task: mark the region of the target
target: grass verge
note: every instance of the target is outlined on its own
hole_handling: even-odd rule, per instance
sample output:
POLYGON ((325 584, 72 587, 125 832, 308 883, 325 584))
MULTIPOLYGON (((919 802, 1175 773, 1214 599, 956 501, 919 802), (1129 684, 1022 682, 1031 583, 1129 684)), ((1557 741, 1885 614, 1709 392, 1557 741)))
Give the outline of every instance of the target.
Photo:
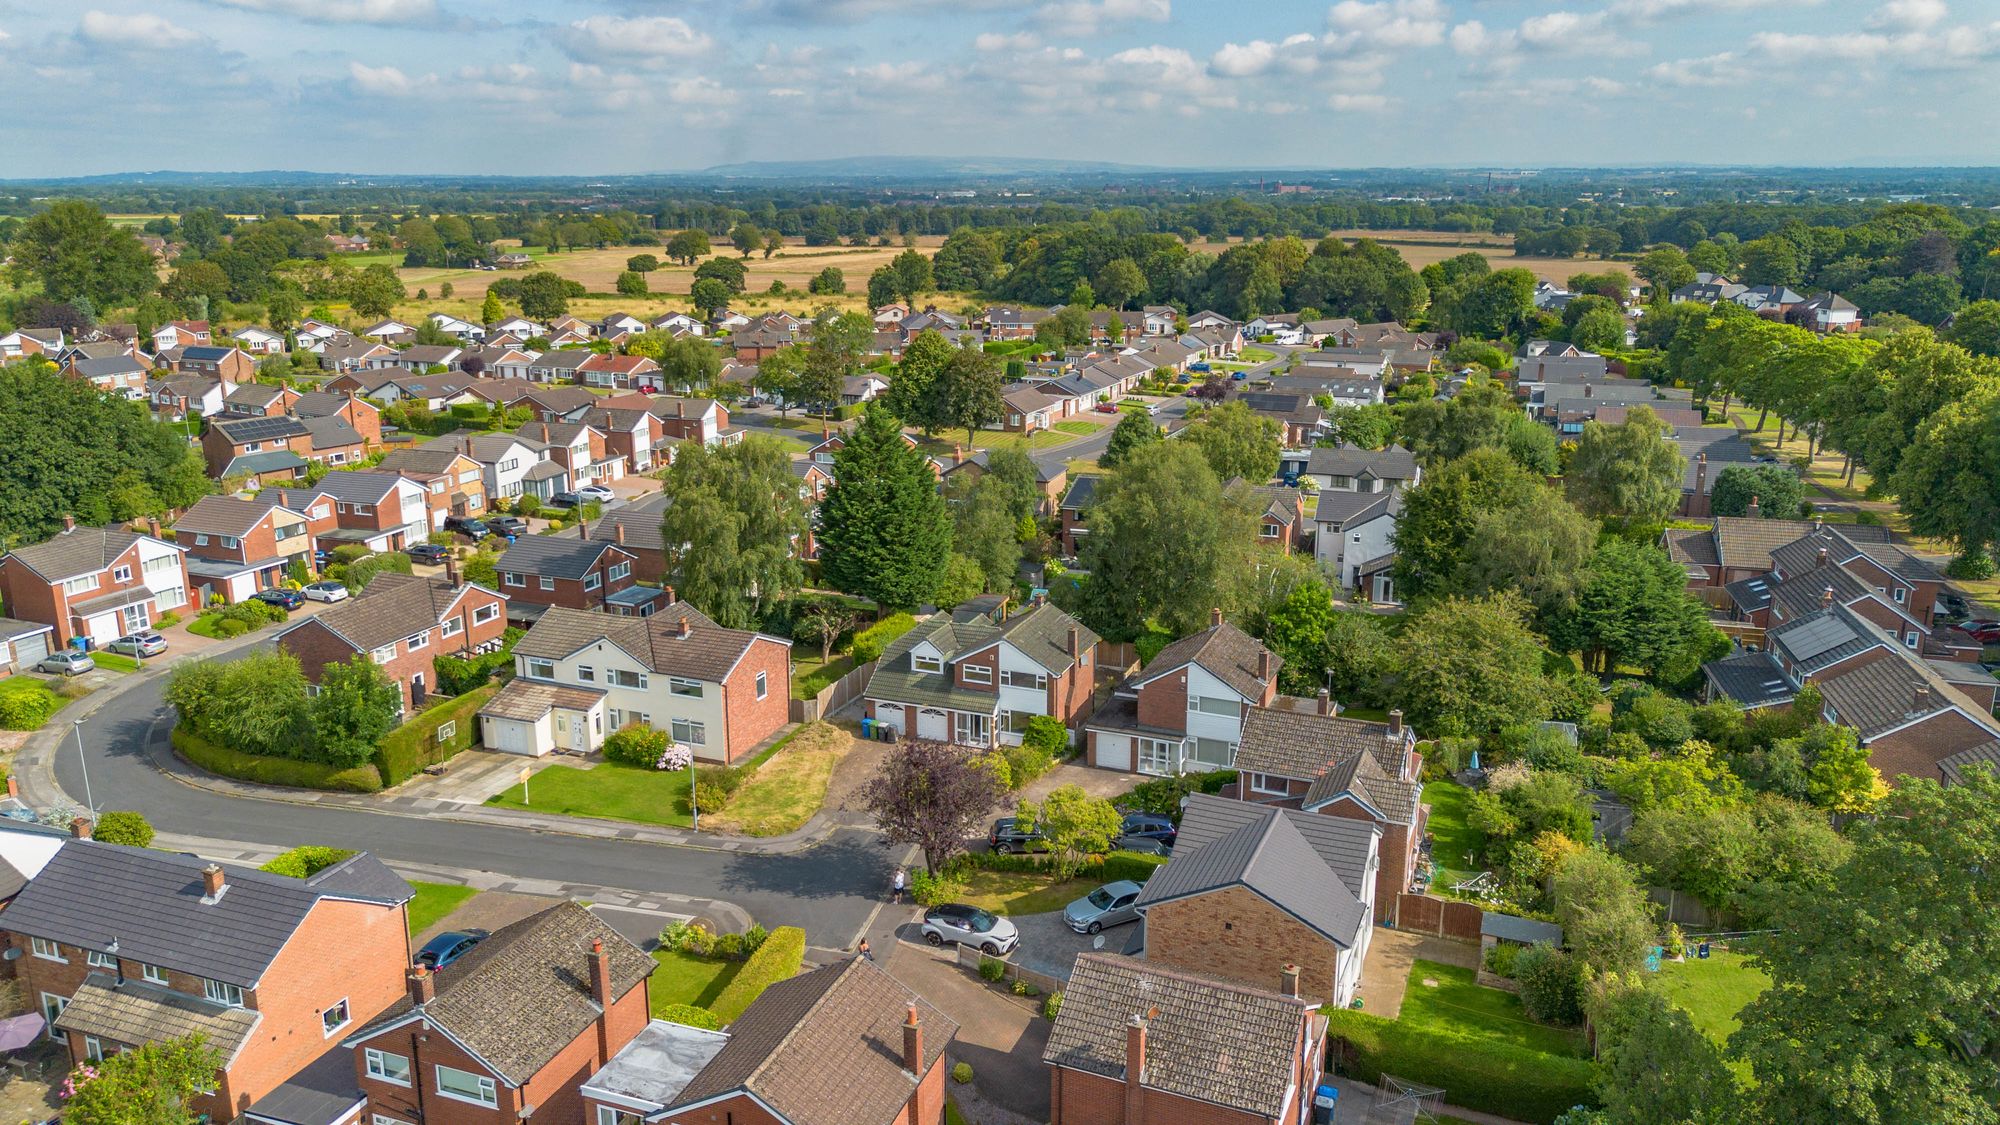
POLYGON ((676 951, 661 949, 651 954, 660 967, 648 981, 649 1007, 657 1019, 664 1009, 677 1005, 687 1005, 709 1008, 743 969, 746 962, 700 957, 676 951))
POLYGON ((1096 888, 1098 881, 1080 878, 1056 881, 1048 873, 975 870, 965 873, 966 892, 959 900, 1002 915, 1023 915, 1057 911, 1096 888))
POLYGON ((610 762, 602 762, 588 769, 557 766, 542 769, 525 785, 516 785, 486 800, 486 805, 561 815, 620 820, 674 827, 689 827, 689 778, 687 770, 662 771, 610 762))
POLYGON ((821 722, 805 725, 751 764, 755 771, 730 799, 726 808, 712 817, 711 826, 720 831, 731 831, 759 837, 781 835, 798 829, 823 806, 832 772, 852 744, 846 732, 830 724, 821 722))
POLYGON ((417 881, 410 882, 415 891, 415 897, 407 904, 407 914, 410 933, 414 935, 422 933, 438 923, 479 892, 475 888, 463 885, 417 881))
POLYGON ((133 673, 140 670, 141 664, 138 659, 124 654, 107 651, 98 651, 90 654, 97 667, 123 673, 133 673))

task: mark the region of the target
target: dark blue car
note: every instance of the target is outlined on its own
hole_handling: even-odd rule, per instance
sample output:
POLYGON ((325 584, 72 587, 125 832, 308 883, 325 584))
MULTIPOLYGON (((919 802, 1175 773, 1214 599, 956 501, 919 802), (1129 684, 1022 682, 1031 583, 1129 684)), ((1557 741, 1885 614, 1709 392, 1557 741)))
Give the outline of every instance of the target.
POLYGON ((434 971, 444 968, 467 953, 488 935, 483 931, 455 931, 441 934, 427 942, 416 956, 416 963, 434 971))
POLYGON ((1170 817, 1156 814, 1134 812, 1126 815, 1121 828, 1121 840, 1147 840, 1156 842, 1170 849, 1177 839, 1177 828, 1170 817))
POLYGON ((274 588, 258 592, 254 595, 255 599, 289 610, 296 609, 304 604, 305 598, 296 590, 285 588, 274 588))

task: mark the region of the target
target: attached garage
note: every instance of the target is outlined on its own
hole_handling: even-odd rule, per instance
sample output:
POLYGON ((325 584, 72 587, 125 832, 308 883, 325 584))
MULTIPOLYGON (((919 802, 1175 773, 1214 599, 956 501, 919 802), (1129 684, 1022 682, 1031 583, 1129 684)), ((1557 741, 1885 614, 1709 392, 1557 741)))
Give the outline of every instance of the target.
POLYGON ((53 631, 52 626, 0 617, 0 675, 30 669, 49 654, 50 639, 53 631))
POLYGON ((944 709, 924 708, 918 712, 916 737, 923 739, 941 741, 949 741, 951 733, 949 715, 944 709))
POLYGON ((602 691, 518 678, 504 686, 479 712, 480 744, 490 750, 539 757, 555 752, 590 753, 600 748, 605 732, 605 697, 602 691))

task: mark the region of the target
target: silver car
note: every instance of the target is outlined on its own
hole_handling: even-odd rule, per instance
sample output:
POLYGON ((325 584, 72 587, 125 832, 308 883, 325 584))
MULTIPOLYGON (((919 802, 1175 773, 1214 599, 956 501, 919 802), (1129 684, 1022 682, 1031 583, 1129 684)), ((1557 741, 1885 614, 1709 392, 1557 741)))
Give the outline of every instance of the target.
POLYGON ((81 674, 94 670, 96 666, 94 661, 88 654, 73 650, 60 650, 49 654, 36 665, 37 671, 72 676, 81 674))
POLYGON ((948 942, 973 946, 990 955, 1000 956, 1012 951, 1019 943, 1019 932, 1011 921, 980 908, 964 904, 945 904, 927 909, 920 931, 927 942, 938 947, 948 942))
POLYGON ((1095 935, 1104 928, 1138 920, 1139 915, 1135 904, 1142 890, 1140 884, 1122 880, 1104 885, 1065 907, 1063 914, 1065 923, 1076 933, 1095 935))

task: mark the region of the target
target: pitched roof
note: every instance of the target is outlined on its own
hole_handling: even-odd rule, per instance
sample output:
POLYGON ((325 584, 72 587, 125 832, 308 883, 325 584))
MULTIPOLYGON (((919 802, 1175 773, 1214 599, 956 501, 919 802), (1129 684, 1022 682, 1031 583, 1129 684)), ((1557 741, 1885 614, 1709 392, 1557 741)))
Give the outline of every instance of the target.
POLYGON ((470 1050, 512 1086, 525 1083, 596 1022, 603 1010, 592 996, 590 956, 593 942, 602 942, 610 959, 611 997, 616 1001, 651 975, 657 963, 615 930, 576 902, 564 902, 502 928, 438 975, 434 998, 417 1010, 407 995, 369 1026, 347 1038, 352 1045, 416 1014, 470 1050))
POLYGON ((1099 636, 1072 616, 1052 604, 1046 603, 1009 616, 999 626, 999 635, 1051 674, 1062 675, 1076 662, 1069 648, 1069 632, 1073 627, 1077 633, 1077 650, 1086 651, 1100 640, 1099 636))
POLYGON ((721 627, 686 602, 675 602, 642 619, 551 606, 513 648, 516 655, 555 659, 562 659, 600 640, 612 643, 654 672, 679 675, 720 683, 759 638, 787 644, 758 633, 721 627), (682 620, 689 622, 688 636, 680 636, 677 628, 682 620))
POLYGON ((1662 546, 1674 561, 1685 566, 1714 566, 1720 563, 1712 530, 1708 528, 1667 529, 1662 535, 1662 546))
POLYGON ((109 972, 89 972, 55 1022, 56 1028, 122 1044, 140 1044, 202 1035, 207 1046, 217 1049, 225 1060, 231 1060, 261 1021, 260 1010, 232 1006, 141 980, 119 979, 109 972))
POLYGON ((662 512, 657 509, 636 509, 629 506, 605 512, 602 517, 588 526, 587 536, 594 541, 613 542, 630 550, 665 550, 665 542, 662 526, 662 512), (623 539, 619 538, 619 529, 623 529, 623 539))
POLYGON ((1308 455, 1306 472, 1316 475, 1359 477, 1369 475, 1386 480, 1412 480, 1417 474, 1415 455, 1401 446, 1390 446, 1381 450, 1367 450, 1349 445, 1315 447, 1308 455))
POLYGON ((1244 823, 1203 844, 1190 848, 1185 841, 1177 841, 1176 855, 1149 879, 1136 905, 1142 910, 1157 904, 1235 887, 1246 888, 1344 949, 1352 949, 1360 941, 1370 913, 1352 888, 1330 868, 1293 822, 1275 809, 1265 809, 1265 815, 1244 823))
POLYGON ((210 420, 210 428, 220 433, 232 445, 297 437, 309 433, 307 428, 299 419, 282 416, 254 416, 235 418, 223 417, 210 420))
POLYGON ((682 1091, 676 1105, 688 1105, 739 1090, 747 1091, 795 1125, 883 1125, 894 1120, 916 1090, 920 1077, 903 1068, 903 1025, 913 1004, 922 1034, 924 1073, 937 1063, 958 1031, 955 1021, 872 963, 853 957, 771 985, 728 1027, 729 1041, 682 1091))
POLYGON ((1177 846, 1184 851, 1210 843, 1246 824, 1276 813, 1290 821, 1330 870, 1350 888, 1365 888, 1367 879, 1371 878, 1369 861, 1383 830, 1372 821, 1328 815, 1199 793, 1190 795, 1184 803, 1177 846))
POLYGON ((360 652, 367 652, 418 633, 436 624, 467 587, 454 587, 444 579, 384 572, 373 577, 361 593, 295 625, 285 633, 315 623, 349 641, 360 652))
POLYGON ((1098 474, 1079 474, 1070 484, 1060 504, 1060 508, 1080 511, 1088 509, 1095 501, 1096 488, 1102 479, 1098 474))
POLYGON ((1146 1019, 1145 1067, 1140 1082, 1144 1087, 1269 1118, 1284 1114, 1297 1064, 1296 1044, 1316 1005, 1306 1000, 1165 968, 1155 963, 1113 954, 1089 952, 1077 956, 1042 1058, 1045 1063, 1122 1080, 1126 1069, 1127 1026, 1134 1016, 1146 1019))
POLYGON ((136 541, 147 537, 121 528, 77 526, 40 543, 14 548, 7 557, 17 559, 51 582, 95 573, 108 567, 136 541))
POLYGON ((602 690, 517 678, 507 682, 479 711, 479 715, 530 722, 536 721, 553 710, 587 711, 607 695, 602 690))
POLYGON ((73 841, 63 846, 28 886, 6 908, 8 930, 101 952, 117 941, 121 957, 252 988, 315 905, 323 898, 352 899, 389 905, 409 899, 410 886, 365 852, 302 880, 225 864, 225 892, 213 902, 204 901, 203 859, 195 856, 88 841, 73 841))
POLYGON ((957 685, 949 662, 956 656, 990 646, 1001 635, 998 627, 985 617, 960 622, 942 614, 921 623, 888 644, 879 659, 866 691, 869 698, 992 714, 998 704, 997 695, 957 685), (909 653, 923 642, 938 650, 946 662, 938 672, 918 671, 909 653))
MULTIPOLYGON (((1813 533, 1816 526, 1812 521, 1719 516, 1715 518, 1714 535, 1717 556, 1723 566, 1771 570, 1774 552, 1813 533)), ((1887 540, 1888 528, 1852 525, 1843 530, 1849 540, 1856 543, 1887 540)))
POLYGON ((1815 681, 1828 708, 1840 722, 1856 729, 1865 742, 1914 720, 1955 707, 1977 724, 2000 738, 2000 722, 1922 660, 1900 652, 1891 658, 1877 660, 1815 681), (1922 705, 1918 703, 1919 688, 1925 693, 1922 705))
POLYGON ((275 501, 249 500, 210 494, 201 498, 175 521, 174 528, 177 534, 186 533, 230 536, 242 538, 260 522, 269 511, 278 506, 275 501))
POLYGON ((532 574, 580 581, 599 564, 607 553, 618 549, 615 543, 591 539, 529 535, 519 537, 495 562, 497 569, 504 573, 532 574))
POLYGON ((375 465, 382 472, 436 475, 448 473, 461 454, 454 448, 411 447, 393 450, 387 454, 375 465))
POLYGON ((1395 821, 1405 821, 1414 810, 1418 785, 1400 780, 1413 736, 1410 732, 1392 734, 1387 724, 1288 708, 1250 707, 1245 717, 1236 763, 1238 770, 1302 779, 1340 778, 1342 786, 1322 795, 1328 799, 1349 785, 1366 784, 1369 801, 1395 821), (1358 758, 1371 759, 1377 770, 1356 777, 1347 766, 1358 758))
MULTIPOLYGON (((1131 684, 1135 687, 1188 664, 1196 664, 1246 698, 1257 700, 1263 698, 1265 682, 1258 674, 1259 655, 1269 651, 1262 643, 1231 624, 1225 622, 1173 642, 1163 648, 1131 684)), ((1275 677, 1283 658, 1271 652, 1269 662, 1269 676, 1275 677)))

